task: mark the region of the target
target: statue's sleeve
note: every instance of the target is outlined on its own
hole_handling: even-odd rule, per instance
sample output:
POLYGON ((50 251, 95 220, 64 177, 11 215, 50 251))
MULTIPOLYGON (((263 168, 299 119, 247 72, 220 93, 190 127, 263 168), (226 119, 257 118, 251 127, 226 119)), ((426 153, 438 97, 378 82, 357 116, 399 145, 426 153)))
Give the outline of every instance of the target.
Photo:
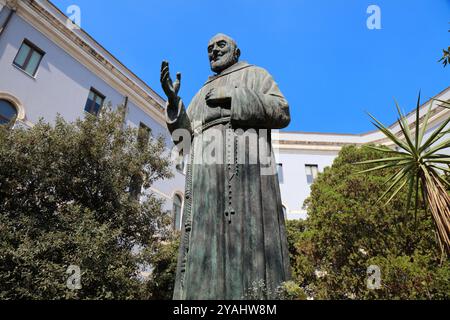
POLYGON ((179 99, 178 102, 178 106, 174 109, 167 101, 166 108, 166 120, 167 126, 171 134, 176 130, 180 129, 187 130, 191 136, 192 132, 191 123, 189 117, 184 106, 183 100, 179 99))
POLYGON ((287 127, 290 122, 290 115, 288 103, 279 89, 276 83, 268 72, 261 68, 254 68, 249 75, 249 83, 253 83, 253 87, 241 87, 238 85, 233 92, 231 99, 231 118, 232 122, 238 125, 255 127, 258 128, 279 129, 287 127))

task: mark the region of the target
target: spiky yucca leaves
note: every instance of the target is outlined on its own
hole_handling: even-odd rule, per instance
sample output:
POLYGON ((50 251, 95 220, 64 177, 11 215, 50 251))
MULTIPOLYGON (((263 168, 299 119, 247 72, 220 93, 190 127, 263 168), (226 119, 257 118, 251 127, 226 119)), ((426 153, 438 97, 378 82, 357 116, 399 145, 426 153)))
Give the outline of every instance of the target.
MULTIPOLYGON (((447 50, 443 49, 443 57, 438 61, 442 63, 445 68, 447 65, 450 65, 450 45, 447 50)), ((450 30, 449 31, 450 33, 450 30)))
POLYGON ((406 213, 410 210, 413 194, 415 200, 414 209, 416 215, 419 204, 420 189, 422 192, 422 196, 428 205, 432 214, 438 236, 439 244, 442 250, 450 254, 450 198, 445 186, 450 186, 449 182, 443 178, 442 173, 449 173, 450 156, 440 153, 445 149, 450 148, 449 130, 445 129, 450 121, 450 117, 443 122, 439 127, 432 132, 426 140, 424 138, 434 102, 440 102, 439 107, 450 108, 449 102, 433 99, 421 125, 420 127, 420 93, 419 95, 416 111, 415 131, 413 135, 406 118, 402 113, 397 103, 396 104, 399 116, 398 123, 404 140, 398 137, 373 116, 368 114, 373 119, 372 123, 390 140, 395 144, 398 150, 392 150, 386 147, 366 146, 369 148, 385 152, 387 156, 380 159, 362 162, 359 164, 381 164, 373 168, 359 172, 364 173, 387 168, 393 168, 397 169, 395 174, 388 179, 389 187, 379 200, 382 200, 393 191, 386 203, 390 202, 404 187, 408 185, 408 195, 406 207, 406 213))
POLYGON ((440 63, 441 61, 444 67, 445 67, 450 64, 450 48, 449 46, 447 50, 443 49, 443 56, 439 61, 440 63))

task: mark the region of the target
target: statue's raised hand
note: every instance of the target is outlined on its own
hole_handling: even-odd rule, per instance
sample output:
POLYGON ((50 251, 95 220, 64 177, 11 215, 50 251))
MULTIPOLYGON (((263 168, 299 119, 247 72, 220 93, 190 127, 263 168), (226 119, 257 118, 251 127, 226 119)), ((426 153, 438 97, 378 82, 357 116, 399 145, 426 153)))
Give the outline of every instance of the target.
POLYGON ((161 77, 160 82, 161 80, 162 87, 168 99, 170 105, 175 106, 178 99, 178 93, 180 89, 181 81, 181 73, 177 73, 175 82, 172 82, 172 80, 170 76, 169 64, 166 60, 162 62, 161 71, 161 77))

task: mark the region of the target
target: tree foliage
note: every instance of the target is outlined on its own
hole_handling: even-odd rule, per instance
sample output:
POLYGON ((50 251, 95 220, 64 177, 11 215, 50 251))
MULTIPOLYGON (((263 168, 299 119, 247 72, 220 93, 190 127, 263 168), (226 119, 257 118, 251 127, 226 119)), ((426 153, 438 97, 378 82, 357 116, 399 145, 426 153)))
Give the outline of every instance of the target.
POLYGON ((343 148, 332 166, 321 173, 313 185, 311 195, 307 202, 308 206, 308 219, 303 222, 288 222, 289 242, 294 278, 310 296, 316 299, 448 299, 449 295, 450 272, 448 259, 441 263, 440 251, 437 246, 437 237, 430 214, 426 213, 420 198, 419 205, 420 209, 415 216, 414 210, 405 211, 407 192, 401 192, 388 204, 383 206, 378 200, 385 190, 385 180, 392 172, 391 167, 361 175, 356 173, 364 168, 356 167, 354 163, 380 158, 381 152, 349 146, 343 148), (375 290, 367 288, 368 277, 367 270, 370 265, 377 265, 381 271, 381 289, 375 290))
POLYGON ((30 129, 13 129, 0 128, 0 299, 126 299, 143 297, 140 266, 145 262, 140 252, 165 236, 170 218, 162 211, 162 201, 148 192, 140 201, 130 195, 129 184, 138 175, 146 189, 156 180, 170 177, 169 160, 163 153, 165 147, 163 138, 150 138, 147 144, 138 143, 137 130, 124 126, 124 114, 120 109, 114 112, 106 110, 98 117, 88 116, 71 124, 58 117, 53 125, 41 121, 30 129), (71 290, 65 285, 69 276, 66 272, 69 265, 79 266, 81 270, 81 290, 71 290))
POLYGON ((177 261, 180 242, 180 234, 177 232, 164 242, 160 242, 155 244, 154 248, 153 248, 147 252, 149 256, 147 260, 152 262, 152 272, 148 282, 147 283, 147 291, 149 294, 148 298, 154 300, 172 300, 176 274, 177 261))

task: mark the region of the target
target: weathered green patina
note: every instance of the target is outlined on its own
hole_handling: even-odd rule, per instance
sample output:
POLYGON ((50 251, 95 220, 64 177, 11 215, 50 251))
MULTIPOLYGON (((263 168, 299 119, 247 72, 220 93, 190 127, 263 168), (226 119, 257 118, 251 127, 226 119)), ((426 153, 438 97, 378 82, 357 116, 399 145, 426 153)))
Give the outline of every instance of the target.
POLYGON ((285 128, 290 122, 289 106, 270 74, 261 68, 239 61, 240 52, 235 42, 230 37, 219 34, 210 41, 208 51, 211 67, 215 73, 205 84, 193 99, 187 110, 178 95, 182 75, 178 74, 175 83, 170 78, 168 62, 162 62, 161 83, 168 98, 166 118, 169 131, 186 130, 192 143, 186 181, 182 236, 177 271, 174 299, 245 299, 254 286, 263 283, 256 295, 260 298, 273 298, 277 287, 290 277, 285 225, 275 164, 271 142, 271 129, 285 128))

